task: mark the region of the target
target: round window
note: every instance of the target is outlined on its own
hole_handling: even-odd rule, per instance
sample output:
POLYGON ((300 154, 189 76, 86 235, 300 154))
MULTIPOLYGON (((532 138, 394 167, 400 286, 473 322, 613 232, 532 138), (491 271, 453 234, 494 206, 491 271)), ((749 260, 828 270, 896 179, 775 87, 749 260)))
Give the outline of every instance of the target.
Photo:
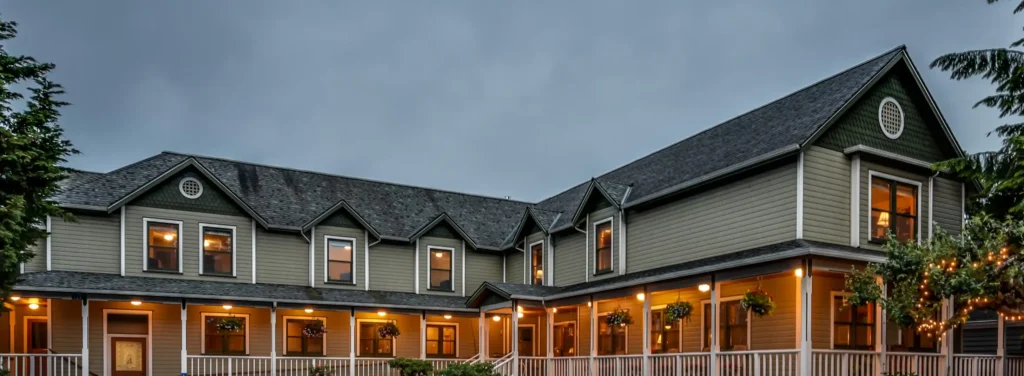
POLYGON ((179 185, 179 189, 182 195, 190 199, 195 199, 201 196, 203 192, 203 187, 201 183, 196 179, 191 177, 186 177, 180 181, 179 185))
POLYGON ((886 136, 891 139, 897 139, 902 134, 905 125, 904 118, 904 113, 898 102, 894 98, 888 97, 881 102, 878 112, 878 117, 881 129, 886 136))

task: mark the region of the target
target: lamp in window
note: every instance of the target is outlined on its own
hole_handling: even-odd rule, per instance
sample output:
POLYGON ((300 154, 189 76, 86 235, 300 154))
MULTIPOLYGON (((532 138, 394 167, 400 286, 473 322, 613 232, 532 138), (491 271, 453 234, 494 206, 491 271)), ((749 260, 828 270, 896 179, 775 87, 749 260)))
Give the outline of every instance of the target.
POLYGON ((543 270, 536 270, 535 273, 535 277, 538 278, 542 278, 543 276, 543 270))
POLYGON ((173 241, 174 239, 174 235, 172 234, 166 234, 163 236, 166 241, 173 241))
POLYGON ((879 218, 877 222, 877 225, 881 227, 888 227, 889 225, 889 213, 887 212, 881 212, 879 216, 879 218))

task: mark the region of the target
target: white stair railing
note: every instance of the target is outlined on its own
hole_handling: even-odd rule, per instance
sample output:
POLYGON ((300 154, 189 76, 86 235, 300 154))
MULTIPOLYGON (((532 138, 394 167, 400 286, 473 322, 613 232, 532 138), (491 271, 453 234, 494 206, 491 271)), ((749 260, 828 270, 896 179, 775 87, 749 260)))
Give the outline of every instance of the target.
POLYGON ((509 376, 513 374, 513 365, 512 363, 513 355, 511 352, 493 361, 494 370, 503 375, 509 376))

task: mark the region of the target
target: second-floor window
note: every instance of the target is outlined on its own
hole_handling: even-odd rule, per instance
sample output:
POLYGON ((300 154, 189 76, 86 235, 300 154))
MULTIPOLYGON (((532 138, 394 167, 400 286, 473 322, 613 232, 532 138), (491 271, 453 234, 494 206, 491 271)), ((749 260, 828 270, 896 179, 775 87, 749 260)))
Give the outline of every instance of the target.
POLYGON ((542 242, 538 242, 530 246, 531 252, 531 283, 534 285, 543 285, 544 268, 543 257, 543 251, 544 245, 542 242))
POLYGON ((452 275, 453 263, 452 250, 442 248, 428 247, 429 254, 429 289, 433 290, 454 291, 452 275))
POLYGON ((181 225, 177 223, 149 221, 145 221, 146 226, 147 250, 146 270, 151 271, 159 271, 180 272, 180 233, 181 225))
POLYGON ((428 324, 426 327, 426 356, 434 358, 438 357, 445 358, 452 358, 456 357, 457 339, 457 327, 453 325, 428 324))
POLYGON ((610 220, 595 225, 595 274, 612 271, 612 223, 610 220))
POLYGON ((345 239, 335 239, 331 238, 327 240, 327 274, 329 282, 350 283, 354 283, 353 272, 353 242, 345 239))
POLYGON ((867 350, 874 350, 875 334, 875 306, 871 303, 859 306, 844 306, 843 295, 833 295, 833 348, 838 349, 867 350))
POLYGON ((203 274, 220 275, 233 275, 233 270, 234 250, 233 246, 234 242, 234 228, 225 226, 220 226, 200 224, 202 241, 203 255, 201 262, 203 274))
POLYGON ((885 241, 890 231, 894 234, 899 241, 905 242, 915 240, 917 236, 917 222, 918 190, 916 186, 890 179, 873 176, 871 180, 871 239, 877 241, 885 241))

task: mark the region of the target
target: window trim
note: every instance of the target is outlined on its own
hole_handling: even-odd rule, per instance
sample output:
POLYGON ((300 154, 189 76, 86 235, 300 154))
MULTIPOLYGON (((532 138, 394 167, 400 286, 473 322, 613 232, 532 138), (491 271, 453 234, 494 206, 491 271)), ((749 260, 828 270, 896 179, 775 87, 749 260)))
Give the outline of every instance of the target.
MULTIPOLYGON (((423 345, 424 353, 427 359, 458 359, 460 355, 459 347, 460 329, 459 323, 453 322, 427 321, 425 328, 429 328, 431 326, 446 326, 455 328, 455 340, 454 346, 455 354, 452 356, 438 354, 433 356, 426 352, 426 344, 430 341, 427 337, 426 333, 423 334, 424 341, 423 345)), ((443 329, 439 334, 439 341, 444 342, 443 338, 443 329)), ((439 347, 440 352, 443 347, 439 347)))
POLYGON ((388 338, 392 341, 391 349, 392 347, 392 355, 383 357, 379 356, 370 356, 361 354, 361 327, 362 323, 386 323, 394 320, 378 319, 356 319, 356 327, 354 328, 356 335, 356 343, 351 345, 355 347, 357 357, 364 357, 382 359, 395 358, 397 355, 397 337, 388 338))
POLYGON ((352 237, 344 237, 340 236, 324 235, 323 251, 324 257, 324 283, 332 284, 357 285, 357 274, 356 269, 357 258, 356 245, 357 239, 352 237), (351 272, 352 278, 351 282, 340 280, 331 280, 329 272, 329 264, 331 261, 329 257, 329 244, 331 240, 349 241, 352 245, 351 256, 351 272))
MULTIPOLYGON (((653 314, 654 312, 659 310, 664 312, 668 305, 666 303, 661 305, 651 306, 650 309, 649 314, 653 314)), ((682 350, 683 342, 683 333, 685 329, 682 327, 680 327, 679 334, 679 338, 680 350, 682 350)), ((674 354, 665 352, 661 353, 657 353, 653 351, 653 345, 650 352, 653 354, 674 354)), ((681 325, 686 320, 680 319, 676 321, 681 325)), ((664 327, 663 325, 660 331, 664 333, 664 327)), ((654 322, 652 320, 648 322, 654 322)), ((648 335, 653 334, 652 332, 648 335)), ((703 326, 703 324, 700 325, 703 326)), ((682 353, 682 351, 679 352, 682 353)))
POLYGON ((606 218, 595 222, 591 225, 593 230, 594 257, 593 260, 593 275, 596 276, 606 274, 613 273, 615 269, 614 261, 615 247, 615 239, 614 216, 610 216, 606 218), (597 227, 606 223, 608 223, 611 234, 609 242, 609 268, 605 269, 598 269, 598 256, 599 251, 598 244, 598 236, 597 227))
POLYGON ((454 269, 455 263, 455 248, 451 247, 428 245, 427 248, 427 256, 427 290, 430 291, 455 292, 455 273, 454 269), (445 251, 449 253, 449 272, 451 284, 451 288, 447 289, 432 286, 432 274, 433 270, 430 256, 431 257, 433 254, 435 249, 445 251))
MULTIPOLYGON (((830 333, 830 349, 836 350, 835 337, 835 301, 837 297, 846 297, 852 295, 851 293, 840 291, 830 291, 830 319, 829 323, 830 333)), ((875 321, 872 325, 872 345, 876 350, 866 350, 853 348, 854 346, 848 349, 841 348, 837 350, 856 351, 876 351, 878 346, 886 346, 880 343, 880 338, 878 338, 879 325, 886 325, 879 322, 877 304, 874 308, 875 321)))
POLYGON ((872 182, 875 177, 891 180, 900 183, 916 186, 916 197, 917 205, 915 219, 915 237, 917 242, 921 243, 921 218, 925 217, 922 211, 922 183, 911 179, 888 174, 881 172, 869 169, 867 183, 867 217, 868 227, 867 231, 869 243, 877 243, 881 241, 873 237, 872 230, 874 226, 871 219, 871 213, 873 209, 872 198, 872 182))
MULTIPOLYGON (((237 314, 214 312, 201 312, 200 317, 201 326, 200 331, 201 341, 201 355, 208 355, 206 351, 206 327, 207 317, 244 317, 245 321, 245 351, 244 355, 250 355, 250 345, 249 347, 251 321, 248 313, 237 314)), ((231 355, 229 354, 208 354, 211 355, 231 355)))
MULTIPOLYGON (((567 320, 553 323, 552 328, 552 336, 555 332, 554 328, 560 326, 564 326, 573 325, 574 329, 573 340, 574 340, 573 347, 575 354, 574 356, 579 356, 579 333, 580 327, 579 323, 575 320, 567 320)), ((561 357, 570 357, 565 355, 560 356, 555 356, 556 358, 561 357)), ((554 348, 554 339, 552 339, 552 345, 554 348)))
POLYGON ((530 264, 528 266, 530 272, 528 273, 530 285, 541 286, 545 285, 545 279, 547 271, 544 263, 545 255, 545 240, 540 240, 529 244, 527 249, 529 253, 530 264), (537 244, 541 245, 540 256, 540 269, 542 273, 540 284, 535 284, 535 276, 536 270, 533 269, 533 249, 537 244))
MULTIPOLYGON (((711 299, 701 300, 701 325, 700 323, 701 331, 701 351, 705 348, 710 348, 710 344, 704 343, 707 336, 706 329, 703 323, 704 317, 704 306, 711 303, 711 299)), ((747 346, 750 347, 752 338, 751 333, 751 320, 752 316, 750 311, 747 311, 747 346)), ((743 296, 732 296, 728 297, 720 298, 718 302, 720 306, 723 303, 741 300, 743 296)), ((719 313, 721 309, 715 309, 714 312, 719 313)), ((724 351, 727 352, 736 351, 734 350, 724 351)), ((722 350, 718 351, 722 353, 722 350)))
POLYGON ((596 316, 597 320, 595 335, 596 339, 596 345, 597 349, 595 349, 598 354, 597 356, 620 356, 629 355, 629 325, 622 326, 624 333, 625 342, 624 345, 624 354, 609 354, 603 355, 599 354, 600 352, 600 339, 601 335, 600 330, 600 325, 602 321, 602 317, 608 316, 615 311, 607 311, 605 312, 598 312, 596 316))
POLYGON ((183 274, 183 240, 184 230, 183 221, 143 217, 143 229, 142 256, 143 271, 147 272, 162 273, 176 273, 172 270, 148 270, 149 250, 149 223, 158 223, 174 225, 178 225, 177 246, 178 250, 177 254, 178 274, 183 274))
POLYGON ((228 276, 229 273, 208 273, 204 271, 203 259, 205 256, 205 250, 204 241, 206 228, 210 228, 226 230, 230 230, 232 235, 231 236, 232 247, 231 254, 231 277, 237 277, 237 265, 236 261, 237 257, 237 228, 236 226, 205 223, 199 222, 199 275, 204 276, 228 276))
MULTIPOLYGON (((301 316, 288 315, 283 316, 282 335, 282 347, 283 351, 282 354, 288 356, 288 320, 301 321, 310 321, 317 320, 321 322, 326 329, 327 327, 327 318, 323 316, 301 316)), ((323 340, 321 356, 327 356, 327 348, 328 344, 327 337, 329 333, 324 333, 322 339, 323 340)), ((292 354, 291 356, 309 356, 309 354, 300 354, 292 354)))

